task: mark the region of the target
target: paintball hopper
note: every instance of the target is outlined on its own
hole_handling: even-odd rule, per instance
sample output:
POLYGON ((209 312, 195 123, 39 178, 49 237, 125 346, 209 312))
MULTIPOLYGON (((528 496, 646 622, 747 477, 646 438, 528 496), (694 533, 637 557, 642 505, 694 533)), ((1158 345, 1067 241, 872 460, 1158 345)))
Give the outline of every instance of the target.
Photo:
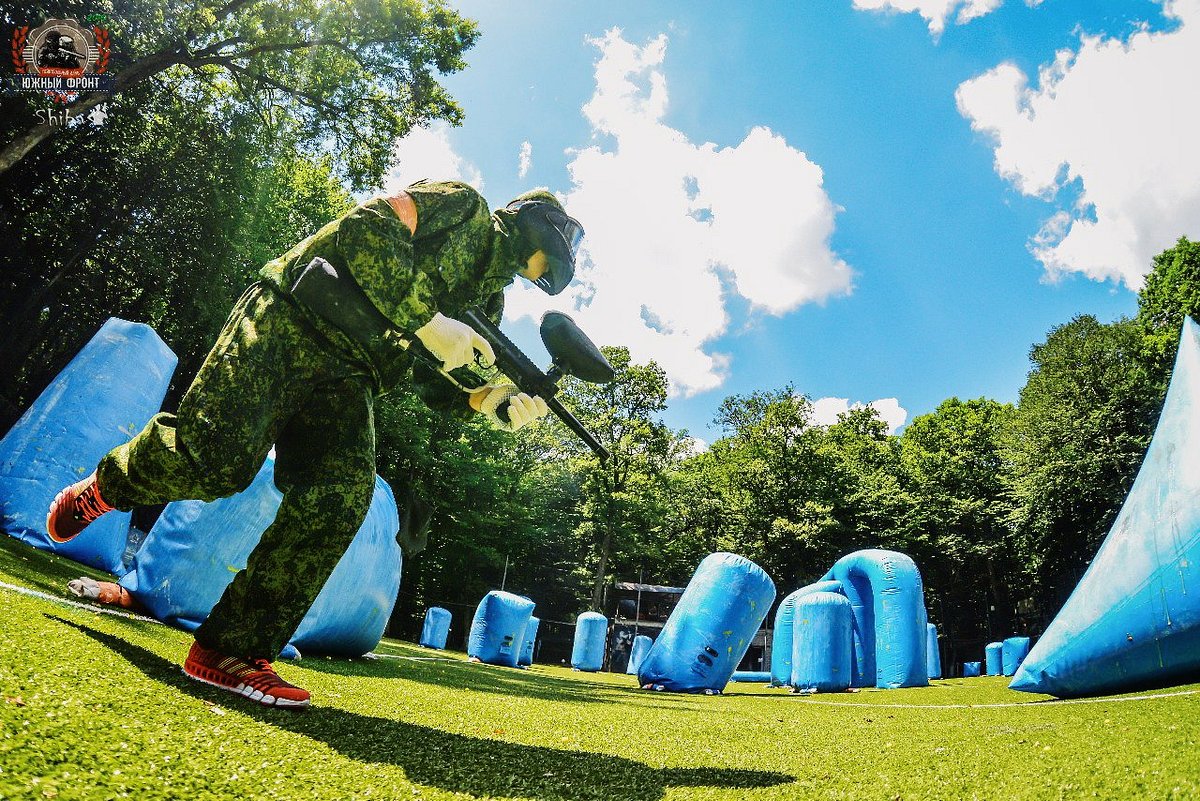
POLYGON ((552 359, 552 366, 546 373, 553 379, 563 375, 569 375, 590 383, 604 384, 613 380, 615 375, 612 367, 597 347, 578 326, 571 317, 561 312, 551 311, 543 315, 540 325, 540 336, 552 359))
POLYGON ((546 402, 549 411, 557 417, 604 461, 611 455, 594 435, 555 397, 559 389, 557 383, 564 376, 570 376, 592 383, 606 383, 614 379, 615 372, 605 357, 569 316, 560 312, 546 312, 541 322, 540 331, 542 340, 552 358, 552 365, 543 373, 478 307, 464 311, 463 319, 492 346, 496 359, 496 366, 513 381, 520 391, 540 397, 546 402))

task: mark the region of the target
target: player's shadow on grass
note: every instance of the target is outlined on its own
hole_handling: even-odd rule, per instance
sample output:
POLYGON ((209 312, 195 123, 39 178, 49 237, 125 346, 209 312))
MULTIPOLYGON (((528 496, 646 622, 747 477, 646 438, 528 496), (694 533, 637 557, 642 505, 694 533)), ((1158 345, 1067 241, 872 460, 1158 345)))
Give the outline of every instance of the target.
POLYGON ((333 675, 387 679, 399 678, 448 689, 460 689, 474 692, 527 697, 566 703, 611 703, 617 701, 624 688, 614 685, 578 682, 517 669, 452 660, 421 661, 382 657, 377 660, 335 658, 330 660, 306 657, 296 664, 302 668, 333 675))
POLYGON ((302 712, 268 709, 187 679, 179 667, 149 650, 87 626, 52 615, 46 617, 75 629, 119 654, 150 679, 196 698, 231 705, 262 723, 300 734, 327 745, 351 760, 399 766, 411 782, 470 795, 572 800, 619 798, 634 801, 659 801, 668 788, 698 786, 731 789, 765 788, 793 781, 794 777, 782 773, 720 768, 656 768, 622 757, 515 744, 449 733, 434 728, 327 707, 315 707, 302 712))

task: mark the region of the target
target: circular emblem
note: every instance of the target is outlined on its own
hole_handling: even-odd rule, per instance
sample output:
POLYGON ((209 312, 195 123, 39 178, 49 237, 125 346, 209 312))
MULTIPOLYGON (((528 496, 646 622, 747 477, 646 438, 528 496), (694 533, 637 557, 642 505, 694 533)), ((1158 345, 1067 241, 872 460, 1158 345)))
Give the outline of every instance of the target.
POLYGON ((29 32, 23 54, 29 73, 34 75, 73 78, 94 72, 100 54, 92 31, 85 29, 74 20, 51 19, 29 32))

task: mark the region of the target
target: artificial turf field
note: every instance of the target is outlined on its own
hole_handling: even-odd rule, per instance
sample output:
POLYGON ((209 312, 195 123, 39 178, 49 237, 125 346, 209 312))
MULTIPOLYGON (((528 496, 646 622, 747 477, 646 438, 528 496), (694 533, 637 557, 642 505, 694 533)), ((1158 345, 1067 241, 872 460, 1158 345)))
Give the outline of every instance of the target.
MULTIPOLYGON (((637 691, 632 677, 537 666, 528 672, 467 663, 461 654, 432 652, 392 640, 379 645, 379 659, 336 660, 309 658, 280 666, 281 675, 313 691, 314 707, 298 712, 268 709, 189 680, 179 670, 191 636, 161 625, 86 609, 0 587, 0 799, 410 799, 415 798, 654 799, 1200 799, 1200 684, 1069 704, 1008 690, 1002 678, 936 681, 928 688, 802 697, 751 685, 730 685, 724 696, 685 696, 637 691)), ((67 579, 95 572, 0 536, 0 581, 64 598, 67 579)))

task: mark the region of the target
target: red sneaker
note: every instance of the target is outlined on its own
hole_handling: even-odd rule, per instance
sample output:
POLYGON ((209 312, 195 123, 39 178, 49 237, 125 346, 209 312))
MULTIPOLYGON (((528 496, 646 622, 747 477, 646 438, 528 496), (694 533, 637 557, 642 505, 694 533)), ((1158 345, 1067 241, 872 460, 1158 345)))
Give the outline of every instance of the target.
POLYGON ((96 475, 94 471, 90 476, 61 490, 54 499, 49 510, 46 522, 47 532, 51 540, 58 543, 66 543, 75 537, 92 522, 103 514, 115 510, 101 496, 96 480, 96 475))
POLYGON ((195 680, 233 692, 264 705, 294 708, 308 707, 310 699, 310 693, 285 681, 276 674, 270 662, 265 659, 250 660, 234 657, 228 657, 214 650, 205 648, 196 642, 192 646, 183 668, 184 673, 195 680))

